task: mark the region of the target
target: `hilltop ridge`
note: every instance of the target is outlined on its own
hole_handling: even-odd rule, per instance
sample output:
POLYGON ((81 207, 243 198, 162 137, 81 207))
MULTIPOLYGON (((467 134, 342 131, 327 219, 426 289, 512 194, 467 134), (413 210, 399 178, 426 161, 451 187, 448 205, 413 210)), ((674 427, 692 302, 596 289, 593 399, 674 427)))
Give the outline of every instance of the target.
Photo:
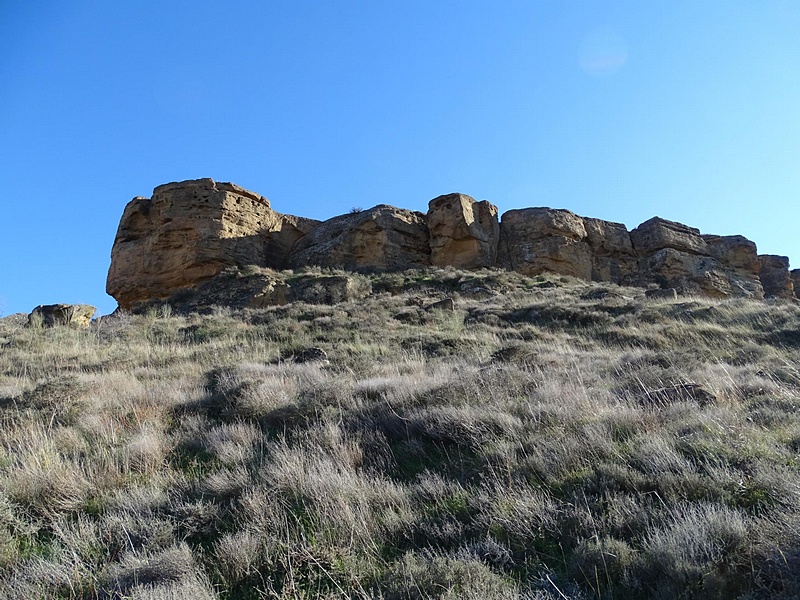
MULTIPOLYGON (((151 198, 136 197, 125 207, 112 249, 107 289, 123 309, 133 310, 155 300, 169 302, 172 297, 198 289, 231 268, 258 267, 280 270, 315 266, 356 271, 392 271, 423 267, 500 268, 531 276, 547 273, 572 276, 585 280, 643 287, 674 288, 679 293, 712 297, 795 298, 793 279, 800 284, 800 270, 790 272, 788 257, 758 254, 756 244, 742 236, 707 235, 687 225, 654 217, 630 231, 623 224, 580 216, 568 210, 541 207, 512 210, 500 215, 496 205, 456 192, 431 199, 427 214, 384 204, 321 221, 276 212, 265 197, 236 185, 205 178, 156 186, 151 198)), ((254 289, 252 296, 264 295, 254 289)))

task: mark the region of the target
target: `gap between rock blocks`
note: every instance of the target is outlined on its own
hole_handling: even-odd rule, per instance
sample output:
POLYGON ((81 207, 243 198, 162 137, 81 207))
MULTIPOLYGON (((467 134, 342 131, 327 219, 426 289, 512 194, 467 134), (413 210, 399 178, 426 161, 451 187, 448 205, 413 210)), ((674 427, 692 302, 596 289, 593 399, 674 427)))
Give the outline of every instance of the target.
MULTIPOLYGON (((213 283, 234 268, 259 267, 278 270, 317 266, 352 271, 394 271, 431 266, 466 269, 501 268, 532 276, 548 273, 571 276, 592 281, 665 289, 713 297, 795 298, 795 285, 800 289, 800 270, 790 271, 788 257, 758 254, 756 244, 742 236, 704 235, 697 229, 656 216, 630 231, 622 224, 577 215, 568 210, 539 207, 510 210, 500 216, 496 205, 456 192, 431 199, 427 214, 384 204, 322 221, 276 212, 265 197, 236 185, 205 178, 156 186, 150 198, 135 197, 124 209, 112 249, 106 290, 124 310, 134 310, 149 303, 200 294, 219 304, 237 304, 228 285, 213 283)), ((263 289, 254 294, 264 306, 314 294, 301 285, 296 292, 263 274, 263 289)), ((331 282, 332 291, 315 293, 345 298, 355 293, 344 281, 331 282)))

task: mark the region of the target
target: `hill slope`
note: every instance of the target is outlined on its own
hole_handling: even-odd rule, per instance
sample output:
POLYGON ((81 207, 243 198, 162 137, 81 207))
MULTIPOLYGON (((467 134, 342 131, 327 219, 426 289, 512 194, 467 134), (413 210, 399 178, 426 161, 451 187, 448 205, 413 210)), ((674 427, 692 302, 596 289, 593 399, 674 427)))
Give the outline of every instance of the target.
POLYGON ((800 309, 794 304, 736 299, 644 300, 637 289, 487 270, 472 272, 429 270, 367 276, 374 293, 360 301, 327 306, 300 302, 259 310, 174 314, 167 309, 104 318, 88 330, 26 328, 15 318, 0 319, 0 415, 0 597, 18 598, 289 598, 308 597, 467 598, 792 598, 800 594, 800 309), (446 296, 455 297, 455 310, 425 308, 446 296))

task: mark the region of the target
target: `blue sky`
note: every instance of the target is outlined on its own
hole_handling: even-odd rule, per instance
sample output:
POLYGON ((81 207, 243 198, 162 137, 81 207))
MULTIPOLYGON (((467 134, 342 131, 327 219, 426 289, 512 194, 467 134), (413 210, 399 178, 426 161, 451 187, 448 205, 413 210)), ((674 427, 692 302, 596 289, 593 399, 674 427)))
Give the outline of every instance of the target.
POLYGON ((382 202, 424 211, 430 198, 457 190, 494 203, 502 210, 547 205, 634 226, 655 215, 689 224, 706 233, 743 234, 757 243, 760 252, 786 255, 800 268, 800 4, 797 0, 624 1, 369 1, 171 2, 3 0, 0 6, 0 167, 3 230, 0 239, 0 313, 28 312, 41 303, 86 302, 110 313, 117 305, 104 291, 111 246, 125 203, 165 182, 204 177, 232 181, 269 197, 275 210, 321 219, 382 202))

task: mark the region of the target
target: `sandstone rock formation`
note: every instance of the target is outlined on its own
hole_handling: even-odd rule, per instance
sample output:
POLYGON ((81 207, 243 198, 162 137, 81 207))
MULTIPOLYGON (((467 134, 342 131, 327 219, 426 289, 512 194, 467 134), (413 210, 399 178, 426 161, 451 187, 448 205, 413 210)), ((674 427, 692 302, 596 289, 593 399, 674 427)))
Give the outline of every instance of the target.
POLYGON ((320 222, 274 212, 266 198, 235 185, 204 179, 161 185, 154 190, 152 198, 135 198, 125 208, 113 247, 107 289, 123 309, 138 310, 163 300, 191 310, 216 304, 255 308, 297 300, 328 303, 356 298, 363 293, 359 283, 338 275, 314 275, 309 282, 295 276, 291 281, 262 269, 243 276, 243 268, 252 266, 278 270, 311 266, 338 268, 350 271, 399 270, 431 266, 464 268, 501 267, 533 276, 548 272, 601 282, 675 289, 679 293, 723 297, 733 296, 793 298, 800 287, 800 269, 789 274, 787 257, 759 256, 755 244, 742 236, 702 235, 696 228, 654 217, 629 232, 623 224, 579 216, 565 209, 531 208, 507 211, 499 222, 496 206, 456 192, 431 199, 427 214, 383 205, 320 222))
POLYGON ((501 223, 500 260, 502 266, 529 276, 550 272, 567 275, 589 280, 592 275, 592 260, 590 247, 586 241, 587 234, 582 218, 569 211, 545 208, 529 208, 508 211, 503 215, 501 223))
POLYGON ((725 265, 735 269, 740 269, 746 273, 757 275, 760 268, 756 245, 755 243, 740 235, 727 236, 709 235, 702 235, 703 239, 706 243, 709 254, 725 265))
POLYGON ((623 224, 591 218, 582 218, 587 235, 586 240, 592 250, 592 271, 591 280, 596 281, 622 283, 631 283, 637 271, 638 263, 629 232, 623 224))
POLYGON ((112 259, 107 281, 107 292, 116 298, 120 306, 126 309, 147 300, 168 298, 178 290, 192 287, 215 276, 227 267, 250 265, 283 268, 289 250, 296 240, 316 226, 317 221, 274 212, 266 198, 230 183, 218 183, 209 178, 168 184, 155 188, 151 199, 136 197, 125 207, 112 251, 112 259))
POLYGON ((39 322, 46 327, 53 327, 57 325, 62 325, 80 328, 88 328, 97 309, 89 305, 55 304, 53 305, 41 305, 36 307, 28 317, 28 324, 32 325, 39 322))
POLYGON ((691 254, 706 255, 708 251, 706 243, 698 230, 679 223, 655 217, 646 221, 630 232, 632 244, 639 256, 650 256, 663 249, 668 248, 691 254))
POLYGON ((639 277, 641 282, 654 282, 665 288, 675 288, 682 293, 692 293, 715 297, 742 296, 763 298, 764 293, 758 278, 758 263, 755 259, 755 244, 741 236, 727 236, 701 235, 698 229, 656 217, 645 222, 630 232, 633 245, 640 258, 639 277))
POLYGON ((435 266, 450 266, 467 269, 494 266, 496 262, 500 228, 497 207, 487 201, 478 202, 469 196, 457 193, 437 197, 430 201, 427 216, 427 225, 430 236, 431 264, 435 266))
POLYGON ((644 260, 640 265, 642 280, 655 282, 664 288, 675 288, 683 294, 696 294, 721 298, 732 296, 742 296, 763 298, 763 292, 757 278, 751 279, 723 266, 714 257, 697 255, 678 251, 671 248, 663 248, 644 260))
POLYGON ((431 265, 428 229, 424 214, 387 205, 379 205, 370 209, 332 218, 319 224, 306 235, 297 241, 289 254, 289 267, 296 268, 311 265, 356 270, 392 270, 423 267, 431 265))
POLYGON ((759 276, 765 292, 768 297, 773 297, 786 299, 790 299, 794 297, 794 289, 792 279, 789 272, 789 261, 788 257, 775 255, 759 255, 760 271, 759 276))
POLYGON ((793 289, 796 297, 800 298, 800 269, 795 269, 790 272, 790 277, 792 281, 793 285, 793 289))

